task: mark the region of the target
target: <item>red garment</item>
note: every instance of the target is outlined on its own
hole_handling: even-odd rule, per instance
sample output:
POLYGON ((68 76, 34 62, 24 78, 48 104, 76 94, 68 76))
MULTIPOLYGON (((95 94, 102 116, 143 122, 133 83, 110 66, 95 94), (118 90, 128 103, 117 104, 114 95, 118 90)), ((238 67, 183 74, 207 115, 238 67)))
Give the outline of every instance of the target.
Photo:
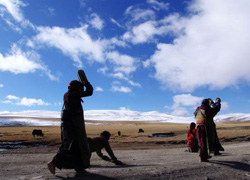
POLYGON ((197 133, 196 135, 200 149, 200 151, 199 155, 202 160, 207 160, 208 158, 207 142, 206 127, 205 125, 198 125, 197 128, 197 133))
POLYGON ((196 133, 196 129, 191 129, 193 130, 189 129, 188 128, 187 135, 187 146, 192 148, 196 148, 194 147, 197 146, 196 133))

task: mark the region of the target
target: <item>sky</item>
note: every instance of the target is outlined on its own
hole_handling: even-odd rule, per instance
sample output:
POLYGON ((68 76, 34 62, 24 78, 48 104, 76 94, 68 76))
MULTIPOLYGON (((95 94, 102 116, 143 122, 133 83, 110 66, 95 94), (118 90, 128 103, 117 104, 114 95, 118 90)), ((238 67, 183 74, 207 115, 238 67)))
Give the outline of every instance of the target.
POLYGON ((179 0, 132 0, 25 0, 0 0, 0 111, 7 111, 14 112, 32 110, 61 111, 64 94, 70 81, 77 79, 77 70, 83 69, 94 88, 93 96, 84 98, 83 109, 88 110, 127 110, 144 112, 155 111, 177 116, 192 116, 195 109, 204 98, 214 98, 220 97, 222 101, 222 108, 219 114, 238 113, 249 113, 250 99, 249 87, 250 83, 250 65, 249 61, 250 53, 250 0, 191 0, 187 1, 179 0))

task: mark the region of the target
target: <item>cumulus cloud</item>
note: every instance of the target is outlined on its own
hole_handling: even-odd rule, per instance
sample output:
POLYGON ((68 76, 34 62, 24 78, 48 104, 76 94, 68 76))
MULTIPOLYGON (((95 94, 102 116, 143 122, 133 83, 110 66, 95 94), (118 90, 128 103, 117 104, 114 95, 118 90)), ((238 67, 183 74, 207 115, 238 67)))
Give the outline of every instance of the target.
POLYGON ((50 104, 45 102, 41 99, 25 98, 27 97, 25 97, 21 99, 20 100, 17 104, 17 105, 30 106, 47 106, 50 104))
POLYGON ((185 108, 183 107, 176 107, 171 113, 171 115, 178 116, 186 116, 190 115, 189 111, 185 108))
POLYGON ((119 85, 121 84, 117 81, 116 81, 114 82, 113 82, 111 90, 115 92, 129 93, 132 92, 131 88, 125 86, 119 85))
POLYGON ((128 31, 123 34, 122 38, 127 41, 131 42, 135 44, 147 43, 157 41, 154 39, 158 36, 165 36, 170 34, 173 36, 179 35, 181 34, 184 27, 183 28, 183 23, 186 21, 179 16, 179 15, 175 13, 168 16, 160 20, 148 20, 144 22, 138 24, 134 26, 128 31))
POLYGON ((113 72, 108 75, 117 79, 124 80, 129 84, 135 87, 141 87, 141 84, 137 82, 132 81, 129 77, 132 72, 136 71, 137 67, 138 59, 132 57, 127 55, 121 54, 117 51, 113 51, 111 52, 107 52, 106 55, 107 60, 113 65, 113 72))
POLYGON ((93 60, 99 62, 104 62, 103 53, 105 45, 102 41, 98 40, 93 40, 89 35, 87 32, 87 26, 82 26, 78 28, 68 28, 70 29, 59 27, 38 27, 38 33, 33 39, 34 42, 40 44, 44 44, 50 47, 54 47, 60 49, 64 55, 70 56, 73 60, 74 61, 76 66, 80 68, 83 66, 81 59, 81 57, 87 57, 88 60, 93 60))
POLYGON ((186 106, 195 106, 201 103, 202 99, 204 99, 204 97, 199 97, 193 96, 190 94, 179 94, 181 95, 177 95, 173 97, 173 101, 174 101, 173 107, 186 106))
POLYGON ((18 100, 20 98, 18 97, 13 95, 10 95, 6 96, 6 99, 11 100, 18 100))
POLYGON ((56 80, 58 79, 51 74, 49 69, 44 65, 42 63, 40 60, 40 56, 34 51, 30 51, 24 52, 15 44, 13 44, 11 49, 10 53, 6 54, 6 56, 3 56, 0 52, 0 71, 9 71, 15 74, 17 74, 24 73, 22 74, 28 73, 32 73, 38 70, 41 70, 46 73, 51 80, 56 80))
POLYGON ((28 107, 35 106, 47 106, 51 104, 44 101, 41 99, 28 98, 26 97, 21 98, 14 95, 8 95, 7 97, 6 95, 6 100, 2 101, 2 103, 11 104, 19 105, 24 106, 30 106, 28 107))
MULTIPOLYGON (((100 40, 93 40, 87 32, 87 26, 82 26, 78 28, 72 28, 68 29, 59 27, 38 27, 38 34, 32 38, 29 42, 30 46, 34 46, 37 44, 46 45, 50 47, 54 47, 60 49, 64 55, 70 56, 75 63, 75 65, 80 69, 83 65, 81 58, 85 56, 87 60, 97 62, 101 64, 108 61, 112 66, 111 71, 112 74, 122 73, 122 75, 127 77, 136 70, 136 64, 138 61, 137 59, 131 56, 125 54, 121 54, 117 51, 111 51, 108 49, 112 49, 112 45, 125 46, 122 42, 115 38, 100 40)), ((98 69, 106 74, 107 67, 104 69, 98 69)), ((116 76, 111 75, 115 78, 116 76)))
POLYGON ((135 62, 138 60, 128 55, 125 55, 121 54, 117 51, 112 51, 114 52, 108 52, 106 53, 106 57, 114 66, 114 71, 117 72, 121 72, 127 75, 136 70, 135 62))
POLYGON ((5 86, 2 84, 0 84, 0 88, 3 88, 5 86))
POLYGON ((1 53, 0 56, 0 70, 3 71, 9 71, 16 74, 22 73, 26 73, 33 72, 38 69, 42 69, 43 68, 42 65, 35 61, 38 59, 39 59, 39 55, 37 54, 33 51, 26 52, 22 52, 20 48, 19 48, 15 45, 13 45, 11 50, 10 54, 8 54, 4 57, 1 53))
POLYGON ((132 91, 131 88, 123 86, 112 86, 112 90, 116 92, 129 93, 132 91))
MULTIPOLYGON (((190 115, 190 109, 194 111, 195 111, 196 107, 200 106, 203 99, 207 97, 202 97, 194 96, 190 94, 181 94, 173 96, 173 102, 172 106, 165 106, 166 109, 172 110, 171 113, 172 115, 181 116, 185 116, 190 115)), ((221 110, 227 110, 229 109, 229 105, 228 102, 221 102, 221 110)))
POLYGON ((200 97, 194 96, 190 94, 181 94, 173 96, 173 105, 170 107, 166 106, 165 108, 172 110, 171 114, 173 115, 180 116, 184 116, 189 115, 189 112, 187 108, 191 108, 195 109, 196 107, 196 106, 200 105, 201 102, 204 97, 200 97))
POLYGON ((212 0, 195 0, 190 6, 190 16, 175 19, 180 31, 177 34, 177 36, 172 43, 159 43, 156 50, 147 63, 154 67, 155 71, 154 77, 166 88, 182 91, 191 92, 200 87, 208 87, 211 89, 219 89, 231 86, 236 86, 245 81, 250 82, 250 66, 249 62, 250 52, 248 48, 250 45, 250 36, 249 32, 250 28, 250 16, 249 11, 250 1, 246 0, 235 1, 231 0, 224 0, 220 1, 212 0))

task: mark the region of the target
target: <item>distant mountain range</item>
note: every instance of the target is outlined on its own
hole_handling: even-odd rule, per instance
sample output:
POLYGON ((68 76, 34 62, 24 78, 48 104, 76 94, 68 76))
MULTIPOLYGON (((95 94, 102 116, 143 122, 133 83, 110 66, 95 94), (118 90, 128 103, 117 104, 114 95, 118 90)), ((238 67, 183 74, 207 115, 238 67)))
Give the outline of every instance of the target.
MULTIPOLYGON (((84 112, 85 118, 88 122, 101 121, 139 121, 154 122, 177 123, 183 123, 188 124, 195 121, 194 117, 185 117, 175 116, 165 113, 154 111, 144 112, 125 110, 89 110, 84 112)), ((0 114, 0 126, 55 126, 60 125, 59 121, 61 112, 55 111, 30 111, 14 112, 2 111, 0 114)), ((216 123, 231 122, 245 122, 250 121, 250 114, 238 113, 233 113, 231 114, 217 115, 214 119, 216 123)))

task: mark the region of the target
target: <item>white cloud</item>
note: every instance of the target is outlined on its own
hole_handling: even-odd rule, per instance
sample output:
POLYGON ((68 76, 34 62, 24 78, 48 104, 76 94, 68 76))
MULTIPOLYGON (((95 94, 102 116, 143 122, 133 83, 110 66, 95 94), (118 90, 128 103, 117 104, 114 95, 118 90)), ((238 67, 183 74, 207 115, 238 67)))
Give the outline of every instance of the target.
POLYGON ((23 52, 16 44, 13 44, 11 49, 10 53, 5 56, 3 56, 0 52, 0 71, 9 71, 15 74, 26 73, 32 73, 38 70, 41 70, 46 73, 51 80, 57 80, 57 78, 52 75, 47 67, 40 62, 40 57, 36 52, 32 51, 23 52))
POLYGON ((129 87, 121 86, 112 86, 112 90, 116 92, 129 93, 132 91, 129 87))
POLYGON ((121 28, 123 28, 123 26, 114 19, 112 18, 109 20, 116 25, 121 28))
POLYGON ((115 72, 117 73, 111 73, 110 76, 111 76, 118 79, 123 79, 123 80, 127 79, 125 75, 124 74, 120 72, 115 72))
POLYGON ((113 82, 112 87, 112 91, 125 93, 129 93, 133 91, 128 87, 123 86, 122 87, 118 81, 114 81, 116 82, 113 82))
POLYGON ((228 110, 230 107, 228 103, 229 102, 221 102, 221 110, 228 110))
POLYGON ((0 88, 3 88, 5 86, 2 84, 0 84, 0 88))
POLYGON ((36 62, 36 59, 39 59, 39 55, 32 51, 26 52, 22 52, 20 48, 19 48, 15 45, 13 45, 11 51, 11 53, 6 55, 5 58, 1 53, 0 56, 0 70, 3 71, 9 71, 16 74, 21 73, 26 73, 33 72, 38 69, 42 69, 43 68, 42 65, 36 62))
POLYGON ((103 56, 103 54, 104 48, 106 44, 102 41, 98 40, 94 40, 88 35, 87 30, 87 26, 81 26, 83 27, 76 28, 72 28, 68 29, 59 27, 39 27, 38 29, 38 33, 33 39, 33 41, 39 44, 45 44, 50 47, 54 47, 60 49, 63 53, 64 54, 71 57, 75 63, 76 66, 80 68, 82 65, 81 57, 87 57, 87 59, 91 61, 104 62, 105 60, 103 56))
POLYGON ((146 22, 141 24, 137 26, 133 27, 132 32, 127 32, 123 35, 123 39, 128 41, 132 41, 134 44, 143 43, 151 40, 156 31, 156 29, 153 21, 148 21, 146 22))
POLYGON ((27 98, 25 97, 21 99, 17 104, 17 105, 30 106, 47 106, 50 104, 45 102, 41 99, 39 99, 27 98))
POLYGON ((6 23, 7 24, 15 31, 21 34, 22 33, 22 29, 17 26, 9 20, 8 19, 4 19, 6 23))
POLYGON ((103 26, 104 26, 104 22, 103 21, 96 13, 92 13, 90 16, 90 20, 89 21, 90 23, 95 29, 102 30, 103 26))
POLYGON ((187 109, 183 107, 178 107, 172 111, 171 114, 171 115, 178 116, 186 116, 190 115, 187 109))
POLYGON ((109 68, 105 66, 105 67, 100 68, 96 71, 101 73, 103 74, 107 74, 106 73, 109 69, 109 68))
POLYGON ((236 86, 243 81, 250 82, 250 66, 249 62, 250 52, 248 48, 250 45, 250 36, 249 32, 250 28, 250 12, 249 14, 250 1, 246 0, 237 1, 231 0, 223 0, 219 1, 213 0, 205 0, 203 1, 194 1, 190 9, 194 13, 190 16, 177 19, 178 20, 177 25, 179 25, 179 34, 175 39, 172 44, 166 44, 162 43, 158 44, 157 49, 154 55, 152 55, 149 61, 156 71, 154 77, 162 83, 165 87, 170 89, 190 92, 200 87, 205 87, 207 86, 212 89, 218 89, 230 86, 236 86), (184 27, 180 29, 181 25, 184 27))
POLYGON ((103 92, 104 91, 103 88, 97 86, 95 90, 95 91, 99 92, 103 92))
POLYGON ((26 106, 47 106, 51 104, 44 101, 41 99, 28 98, 26 97, 21 98, 14 95, 8 95, 7 97, 6 95, 6 100, 0 102, 7 104, 12 104, 26 106))
POLYGON ((127 75, 128 75, 136 70, 136 68, 135 64, 137 60, 134 58, 130 56, 121 54, 119 52, 115 51, 111 52, 107 52, 106 54, 106 58, 113 64, 114 64, 114 71, 117 72, 121 72, 127 75))
MULTIPOLYGON (((193 109, 194 112, 196 108, 196 107, 200 106, 202 101, 205 97, 200 97, 194 96, 190 94, 181 94, 173 96, 173 104, 171 107, 165 106, 166 109, 172 110, 171 114, 173 115, 180 116, 185 116, 190 115, 188 109, 193 109)), ((221 110, 227 110, 229 109, 229 105, 228 102, 221 102, 221 110)))
POLYGON ((193 96, 190 94, 179 94, 181 95, 177 95, 173 97, 174 105, 173 103, 173 108, 183 106, 195 106, 200 104, 202 100, 203 99, 204 99, 203 97, 199 97, 193 96))
POLYGON ((156 0, 147 0, 147 4, 148 3, 152 5, 154 9, 158 10, 163 9, 168 10, 169 4, 170 3, 159 2, 156 0))
POLYGON ((131 18, 130 24, 131 23, 133 23, 143 21, 150 19, 154 19, 155 18, 155 14, 153 10, 147 9, 142 9, 135 6, 136 7, 131 6, 126 9, 125 14, 126 16, 130 16, 131 18))
POLYGON ((157 21, 153 20, 148 20, 139 24, 136 25, 128 31, 123 34, 122 38, 127 41, 134 43, 132 44, 147 43, 156 41, 156 36, 165 36, 171 33, 171 35, 180 35, 183 29, 183 24, 186 20, 181 19, 179 15, 177 14, 172 14, 162 19, 157 21))
POLYGON ((2 102, 2 103, 6 104, 10 104, 14 103, 10 100, 5 100, 0 102, 2 102))
POLYGON ((193 96, 190 94, 181 94, 173 96, 173 105, 170 107, 166 106, 165 108, 172 110, 171 114, 177 116, 185 116, 189 115, 189 110, 188 112, 187 108, 193 108, 195 111, 195 108, 201 104, 202 99, 204 99, 203 97, 199 97, 193 96))
POLYGON ((24 1, 16 0, 0 0, 0 13, 2 17, 5 21, 11 27, 15 30, 19 32, 21 32, 21 29, 15 26, 13 22, 11 22, 10 18, 6 16, 10 15, 15 21, 19 23, 24 27, 29 26, 33 28, 35 27, 29 22, 29 21, 24 18, 21 8, 26 6, 28 5, 22 2, 24 1))
POLYGON ((137 87, 141 88, 142 87, 140 83, 135 82, 131 80, 127 80, 129 84, 135 87, 137 87))
POLYGON ((108 39, 108 44, 110 44, 110 48, 113 48, 114 50, 114 44, 115 46, 126 47, 127 46, 126 42, 123 41, 118 39, 115 37, 111 38, 109 41, 108 39))
POLYGON ((114 72, 110 73, 110 76, 115 78, 127 81, 129 84, 135 87, 141 87, 141 84, 130 80, 129 75, 137 69, 137 65, 138 60, 130 56, 121 54, 119 52, 115 51, 111 52, 108 52, 106 55, 107 60, 109 60, 114 67, 113 68, 114 72))
MULTIPOLYGON (((70 56, 75 63, 75 65, 79 68, 83 67, 82 60, 83 56, 88 61, 92 62, 94 61, 100 63, 109 62, 110 68, 106 66, 97 70, 97 71, 107 75, 107 71, 109 70, 112 77, 119 78, 122 76, 128 80, 131 73, 136 71, 137 65, 138 60, 131 56, 125 54, 121 54, 117 51, 112 51, 114 48, 114 46, 127 46, 124 42, 117 39, 117 38, 93 40, 87 32, 87 26, 82 26, 78 28, 72 28, 68 29, 59 27, 38 27, 38 34, 32 38, 32 40, 27 41, 31 48, 38 44, 44 44, 48 46, 57 48, 62 51, 64 55, 70 56), (120 74, 120 77, 116 76, 120 74)), ((136 86, 140 86, 137 83, 136 86)))
POLYGON ((20 98, 18 97, 13 95, 10 95, 6 96, 6 99, 11 100, 18 100, 20 98))
POLYGON ((21 7, 25 7, 27 5, 25 4, 21 1, 17 0, 7 0, 9 1, 4 0, 0 0, 0 5, 4 6, 5 8, 3 9, 2 7, 1 10, 0 8, 1 12, 6 12, 6 11, 18 22, 20 22, 24 20, 23 13, 22 15, 21 7))
POLYGON ((120 107, 119 110, 126 111, 131 111, 129 108, 125 107, 120 107))

